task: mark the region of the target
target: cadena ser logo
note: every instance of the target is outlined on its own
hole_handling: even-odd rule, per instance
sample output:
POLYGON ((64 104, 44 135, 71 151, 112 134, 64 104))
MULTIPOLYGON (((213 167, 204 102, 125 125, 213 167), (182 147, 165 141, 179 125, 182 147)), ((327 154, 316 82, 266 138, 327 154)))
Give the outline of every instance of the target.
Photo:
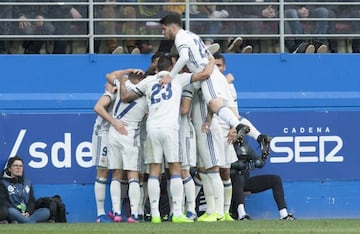
POLYGON ((331 134, 331 128, 327 126, 317 126, 315 127, 297 127, 299 128, 291 127, 292 128, 285 127, 281 130, 284 136, 277 136, 272 139, 271 146, 272 154, 270 158, 270 163, 288 163, 292 161, 296 163, 330 163, 343 162, 344 158, 341 152, 343 145, 343 139, 339 136, 331 134))

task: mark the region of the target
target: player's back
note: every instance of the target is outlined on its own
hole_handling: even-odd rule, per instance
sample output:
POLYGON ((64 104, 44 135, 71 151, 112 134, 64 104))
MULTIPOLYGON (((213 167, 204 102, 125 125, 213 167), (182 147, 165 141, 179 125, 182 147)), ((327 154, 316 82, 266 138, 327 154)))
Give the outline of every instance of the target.
POLYGON ((186 49, 188 49, 188 53, 189 59, 188 63, 186 64, 190 72, 198 72, 202 71, 209 61, 208 62, 208 57, 207 48, 204 43, 202 39, 197 35, 189 31, 185 30, 180 30, 177 34, 175 40, 175 45, 177 50, 179 54, 181 54, 181 50, 186 49))
POLYGON ((159 82, 160 75, 148 76, 137 85, 137 90, 141 92, 145 93, 149 110, 147 121, 147 129, 152 128, 160 128, 165 127, 177 129, 179 128, 179 111, 181 99, 182 89, 185 84, 190 83, 191 74, 183 75, 184 74, 175 76, 173 80, 167 85, 163 87, 159 82), (185 75, 188 78, 184 78, 185 75))

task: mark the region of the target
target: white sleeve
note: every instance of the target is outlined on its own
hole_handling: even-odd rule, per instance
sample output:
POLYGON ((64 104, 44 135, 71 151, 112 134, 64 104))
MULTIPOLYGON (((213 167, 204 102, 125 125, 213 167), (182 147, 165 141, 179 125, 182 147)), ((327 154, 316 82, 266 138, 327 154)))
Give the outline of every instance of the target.
POLYGON ((182 70, 182 68, 186 65, 189 60, 188 52, 188 48, 183 48, 180 50, 179 57, 172 70, 170 73, 170 77, 172 78, 182 70))

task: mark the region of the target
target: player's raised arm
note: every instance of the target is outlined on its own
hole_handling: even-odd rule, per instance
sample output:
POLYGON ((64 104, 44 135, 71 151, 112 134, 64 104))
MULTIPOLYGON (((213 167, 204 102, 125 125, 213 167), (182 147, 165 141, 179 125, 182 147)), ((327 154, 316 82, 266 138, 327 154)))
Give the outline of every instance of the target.
POLYGON ((109 83, 114 84, 115 84, 115 80, 120 80, 121 77, 126 75, 130 73, 130 72, 135 69, 132 69, 128 68, 130 69, 116 70, 106 74, 106 78, 109 83))
POLYGON ((188 47, 183 47, 185 48, 181 48, 179 52, 179 56, 173 68, 170 73, 170 77, 172 78, 181 71, 186 64, 189 60, 189 51, 188 47))
MULTIPOLYGON (((111 97, 108 95, 102 95, 104 96, 100 97, 94 107, 94 112, 95 112, 104 119, 114 126, 119 133, 125 135, 127 135, 126 124, 121 121, 117 121, 112 115, 110 115, 107 109, 110 105, 112 101, 111 97)), ((115 91, 113 85, 107 82, 106 87, 106 91, 112 93, 116 92, 115 91)))
MULTIPOLYGON (((136 90, 128 90, 126 87, 125 83, 128 79, 128 77, 126 76, 122 76, 120 79, 120 98, 122 102, 129 102, 134 100, 142 96, 142 93, 138 93, 134 91, 136 90)), ((145 74, 141 71, 139 70, 133 70, 127 75, 130 76, 133 74, 133 75, 137 75, 141 74, 141 75, 145 74)))

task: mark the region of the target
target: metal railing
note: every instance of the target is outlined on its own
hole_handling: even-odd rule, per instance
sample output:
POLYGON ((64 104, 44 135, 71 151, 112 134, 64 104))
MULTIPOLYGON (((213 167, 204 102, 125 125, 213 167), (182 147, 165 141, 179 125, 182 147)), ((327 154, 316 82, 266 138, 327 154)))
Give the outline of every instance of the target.
POLYGON ((184 6, 184 22, 185 28, 196 32, 203 38, 225 39, 240 36, 248 39, 267 40, 276 40, 280 46, 280 52, 286 52, 285 41, 292 38, 305 38, 309 39, 324 38, 344 39, 360 38, 360 32, 351 28, 355 24, 360 24, 360 18, 349 15, 335 15, 321 18, 313 17, 310 13, 311 18, 286 18, 286 9, 295 8, 302 5, 306 5, 310 7, 343 8, 351 10, 355 8, 360 8, 360 1, 335 1, 321 2, 317 1, 307 2, 281 0, 270 2, 253 1, 243 2, 232 1, 220 2, 195 2, 187 0, 183 2, 168 2, 156 1, 152 2, 114 1, 96 1, 90 0, 82 2, 77 1, 67 2, 23 2, 10 1, 0 2, 0 40, 49 39, 80 39, 88 41, 89 53, 94 53, 94 40, 105 40, 111 38, 115 38, 119 40, 138 39, 162 39, 161 28, 155 24, 147 24, 147 22, 158 22, 161 16, 166 13, 161 10, 163 6, 184 6), (64 34, 41 34, 25 34, 15 30, 22 19, 8 12, 19 6, 44 6, 49 8, 69 6, 82 11, 82 18, 54 17, 50 11, 45 19, 28 18, 27 21, 34 23, 42 21, 57 24, 62 23, 70 29, 64 34), (301 33, 289 33, 287 29, 289 23, 299 21, 303 24, 309 24, 312 28, 318 22, 322 22, 334 24, 346 24, 347 31, 335 30, 331 32, 319 33, 312 31, 301 33), (229 13, 228 17, 218 18, 212 18, 202 15, 195 17, 191 12, 191 8, 196 5, 201 6, 216 5, 218 10, 227 9, 229 13), (246 9, 257 7, 259 11, 270 5, 276 10, 276 16, 272 18, 266 18, 259 15, 250 17, 238 13, 237 9, 243 9, 240 11, 246 13, 246 9), (245 32, 241 30, 251 23, 255 23, 260 27, 268 27, 271 28, 263 31, 257 29, 252 32, 245 32), (221 31, 215 34, 211 34, 206 25, 212 24, 221 22, 221 31), (152 16, 139 14, 141 7, 159 8, 152 16), (116 7, 116 14, 108 17, 100 12, 106 7, 116 7), (134 8, 137 15, 130 17, 120 12, 126 8, 134 8), (110 33, 104 28, 110 23, 115 24, 115 30, 110 33), (133 23, 136 27, 126 31, 121 27, 133 23), (11 17, 4 17, 4 15, 11 15, 11 17))

